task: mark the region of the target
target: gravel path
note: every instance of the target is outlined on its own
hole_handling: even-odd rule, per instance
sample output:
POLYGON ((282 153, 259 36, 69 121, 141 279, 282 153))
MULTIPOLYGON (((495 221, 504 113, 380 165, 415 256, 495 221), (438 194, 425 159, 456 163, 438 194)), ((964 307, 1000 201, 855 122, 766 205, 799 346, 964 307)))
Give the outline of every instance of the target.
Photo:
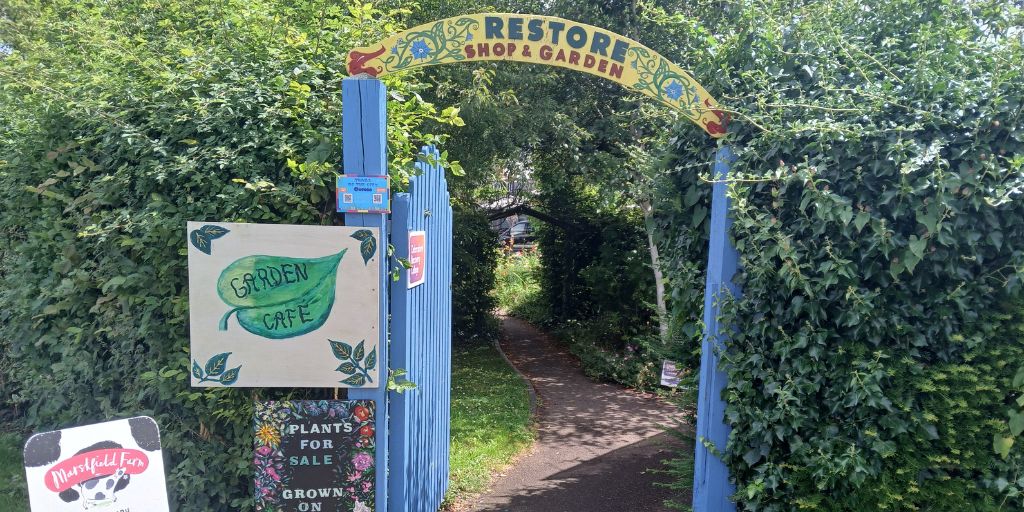
POLYGON ((651 473, 648 469, 661 467, 661 461, 671 456, 672 439, 660 428, 682 413, 674 406, 645 394, 634 392, 617 385, 594 382, 584 375, 577 360, 546 335, 527 323, 513 318, 503 318, 501 348, 516 368, 530 380, 538 395, 537 423, 538 439, 533 449, 495 479, 490 490, 471 502, 468 511, 578 512, 655 512, 666 511, 661 502, 670 497, 670 490, 653 486, 654 482, 666 480, 666 476, 651 473))

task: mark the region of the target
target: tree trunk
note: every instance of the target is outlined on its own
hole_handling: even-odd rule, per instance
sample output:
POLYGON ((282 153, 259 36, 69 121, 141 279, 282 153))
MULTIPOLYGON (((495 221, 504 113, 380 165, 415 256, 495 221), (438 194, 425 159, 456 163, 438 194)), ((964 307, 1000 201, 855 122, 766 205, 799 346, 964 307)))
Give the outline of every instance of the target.
POLYGON ((665 291, 663 273, 661 269, 658 249, 654 239, 654 223, 652 206, 649 199, 645 199, 639 202, 644 215, 644 224, 647 237, 652 269, 654 274, 656 294, 656 303, 659 327, 659 334, 662 342, 667 344, 669 333, 669 320, 665 296, 665 291))

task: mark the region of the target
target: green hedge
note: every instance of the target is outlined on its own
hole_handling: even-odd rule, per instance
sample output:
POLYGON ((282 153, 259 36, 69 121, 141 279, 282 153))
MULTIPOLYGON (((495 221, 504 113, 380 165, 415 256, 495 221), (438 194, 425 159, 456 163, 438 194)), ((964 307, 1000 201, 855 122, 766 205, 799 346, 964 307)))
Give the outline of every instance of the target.
MULTIPOLYGON (((300 4, 274 0, 205 2, 40 2, 15 0, 0 7, 0 38, 15 50, 0 60, 0 277, 0 349, 11 358, 0 362, 14 383, 13 401, 21 406, 28 429, 41 430, 143 414, 154 415, 162 429, 173 505, 183 510, 230 511, 251 510, 251 417, 253 400, 289 396, 323 396, 312 390, 201 390, 189 388, 185 221, 210 220, 314 224, 333 224, 333 178, 341 158, 341 87, 347 50, 395 31, 394 16, 365 5, 318 1, 300 4)), ((388 77, 391 171, 401 185, 420 144, 438 141, 418 128, 423 122, 454 123, 455 114, 422 102, 408 82, 388 77)))
MULTIPOLYGON (((1012 328, 1024 265, 1024 134, 1021 123, 1024 76, 1020 9, 1005 2, 839 0, 832 2, 732 2, 724 9, 716 2, 696 2, 691 18, 663 18, 676 26, 681 47, 692 49, 696 76, 734 112, 728 142, 740 150, 732 185, 735 244, 740 252, 742 300, 725 301, 725 323, 736 326, 722 360, 728 375, 726 420, 733 428, 724 456, 735 481, 741 511, 1017 510, 1023 507, 1020 478, 1024 453, 1018 443, 1004 459, 993 451, 993 435, 1005 433, 1010 382, 1024 355, 1024 339, 1012 328)), ((678 159, 710 163, 712 149, 693 128, 677 145, 678 159)))
POLYGON ((453 343, 473 341, 490 341, 497 337, 498 326, 493 314, 497 302, 490 292, 495 287, 495 275, 498 262, 497 238, 486 216, 474 207, 456 203, 453 209, 452 314, 453 343))

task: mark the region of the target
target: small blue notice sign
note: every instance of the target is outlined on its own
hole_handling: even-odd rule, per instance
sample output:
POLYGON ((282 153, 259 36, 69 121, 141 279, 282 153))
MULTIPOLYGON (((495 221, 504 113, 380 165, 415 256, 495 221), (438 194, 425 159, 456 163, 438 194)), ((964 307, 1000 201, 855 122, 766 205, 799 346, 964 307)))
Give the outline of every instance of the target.
POLYGON ((337 212, 346 213, 390 213, 389 176, 371 176, 339 175, 337 179, 336 196, 337 212))

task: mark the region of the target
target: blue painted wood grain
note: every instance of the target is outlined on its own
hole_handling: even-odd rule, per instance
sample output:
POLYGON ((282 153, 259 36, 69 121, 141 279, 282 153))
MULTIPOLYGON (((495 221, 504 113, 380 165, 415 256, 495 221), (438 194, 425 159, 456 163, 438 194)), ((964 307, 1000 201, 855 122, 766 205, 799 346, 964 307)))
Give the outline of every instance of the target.
POLYGON ((692 507, 695 512, 730 512, 735 510, 735 504, 728 499, 736 490, 729 480, 728 470, 722 461, 705 447, 704 441, 710 442, 720 454, 725 449, 730 430, 724 419, 725 403, 721 395, 726 383, 726 375, 719 367, 719 353, 725 342, 729 327, 720 325, 718 319, 720 311, 717 299, 727 293, 739 298, 741 290, 731 281, 738 267, 738 255, 729 237, 730 220, 726 180, 731 165, 736 157, 727 145, 717 151, 713 171, 714 178, 709 248, 704 307, 705 334, 703 339, 698 396, 697 439, 695 450, 695 469, 692 507))
POLYGON ((393 206, 391 240, 397 257, 409 259, 408 234, 412 231, 426 231, 425 283, 408 289, 408 271, 402 271, 398 280, 392 282, 391 367, 406 369, 410 380, 417 384, 416 390, 390 394, 390 512, 436 512, 447 490, 449 467, 451 362, 451 310, 452 210, 443 168, 435 163, 439 155, 435 147, 424 147, 420 153, 425 157, 415 164, 420 173, 411 179, 408 192, 396 195, 393 206))
MULTIPOLYGON (((358 175, 387 175, 386 134, 386 89, 380 80, 347 78, 342 81, 343 119, 343 149, 344 173, 358 175)), ((387 339, 388 295, 388 261, 385 241, 387 237, 387 216, 383 214, 345 214, 345 225, 380 228, 381 239, 378 243, 378 256, 381 270, 379 278, 380 303, 378 323, 381 327, 378 339, 378 366, 381 370, 376 388, 349 389, 348 394, 349 399, 365 399, 374 400, 376 405, 376 455, 375 468, 377 485, 374 511, 387 511, 388 490, 388 409, 386 381, 390 365, 387 339)))

